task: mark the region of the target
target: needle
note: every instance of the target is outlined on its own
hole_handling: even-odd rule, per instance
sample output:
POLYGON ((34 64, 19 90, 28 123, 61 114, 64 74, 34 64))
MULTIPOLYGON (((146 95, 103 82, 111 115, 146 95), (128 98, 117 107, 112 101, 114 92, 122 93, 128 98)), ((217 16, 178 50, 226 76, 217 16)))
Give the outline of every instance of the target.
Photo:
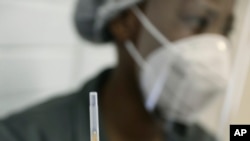
POLYGON ((89 102, 90 118, 90 133, 91 141, 99 141, 99 122, 98 107, 98 102, 97 93, 95 92, 90 92, 89 98, 89 102))

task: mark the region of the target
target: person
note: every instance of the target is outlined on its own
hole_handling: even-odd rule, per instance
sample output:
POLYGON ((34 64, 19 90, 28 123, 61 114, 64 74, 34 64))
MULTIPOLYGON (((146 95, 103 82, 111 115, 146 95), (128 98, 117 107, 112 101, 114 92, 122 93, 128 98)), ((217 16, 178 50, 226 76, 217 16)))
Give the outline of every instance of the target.
MULTIPOLYGON (((127 49, 125 43, 129 40, 133 43, 141 55, 146 58, 151 53, 159 46, 159 42, 144 27, 136 15, 130 7, 138 5, 140 9, 146 16, 159 30, 166 37, 171 41, 175 41, 187 37, 204 33, 214 33, 224 35, 228 35, 232 24, 232 14, 233 0, 149 0, 145 1, 133 0, 119 0, 113 1, 105 0, 101 1, 97 0, 79 0, 76 10, 75 18, 77 30, 81 36, 90 41, 96 43, 115 42, 118 53, 118 63, 115 68, 106 70, 90 81, 80 90, 70 95, 54 99, 17 114, 11 116, 0 121, 0 141, 90 141, 89 120, 89 102, 88 94, 92 91, 97 91, 99 95, 100 123, 100 141, 168 141, 173 140, 162 128, 162 122, 156 119, 151 113, 147 111, 144 105, 143 94, 138 78, 140 74, 138 65, 127 49)), ((206 139, 206 141, 215 140, 211 134, 198 125, 188 127, 183 124, 176 122, 173 129, 177 136, 176 141, 191 141, 206 139), (191 136, 184 134, 191 129, 195 133, 191 136)))

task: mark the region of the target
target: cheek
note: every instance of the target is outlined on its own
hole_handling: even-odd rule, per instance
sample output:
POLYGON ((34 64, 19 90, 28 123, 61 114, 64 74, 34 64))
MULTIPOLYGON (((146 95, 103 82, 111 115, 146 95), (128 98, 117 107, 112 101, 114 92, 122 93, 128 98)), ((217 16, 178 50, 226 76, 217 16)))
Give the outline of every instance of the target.
POLYGON ((159 23, 157 27, 160 31, 161 33, 165 35, 165 36, 168 40, 173 41, 186 37, 190 36, 194 34, 194 31, 186 24, 176 15, 173 16, 163 17, 161 21, 161 23, 159 23))
POLYGON ((184 38, 190 36, 194 34, 192 30, 185 25, 185 24, 180 21, 181 20, 176 19, 176 22, 172 22, 172 24, 170 21, 169 25, 166 26, 163 31, 165 32, 163 32, 166 36, 166 38, 167 36, 169 40, 173 41, 178 40, 182 38, 184 38))
MULTIPOLYGON (((187 27, 179 17, 179 11, 181 11, 180 2, 179 0, 155 0, 155 3, 153 3, 146 8, 146 15, 153 24, 161 33, 165 35, 166 38, 172 41, 173 41, 189 36, 193 34, 191 30, 187 27), (161 1, 162 3, 159 2, 161 1)), ((140 31, 139 37, 137 41, 137 47, 139 48, 140 52, 144 57, 151 53, 153 50, 157 49, 157 47, 161 46, 154 37, 143 28, 142 27, 142 31, 140 31)))
POLYGON ((145 58, 152 52, 156 49, 161 46, 161 44, 157 42, 157 40, 150 34, 144 29, 140 32, 137 44, 138 49, 141 55, 145 58))
POLYGON ((157 28, 160 32, 164 34, 168 39, 172 41, 177 40, 181 38, 189 36, 193 34, 192 32, 183 21, 180 17, 180 12, 182 11, 183 7, 183 1, 181 0, 154 0, 155 3, 150 4, 147 8, 146 10, 146 14, 147 16, 150 20, 157 28))

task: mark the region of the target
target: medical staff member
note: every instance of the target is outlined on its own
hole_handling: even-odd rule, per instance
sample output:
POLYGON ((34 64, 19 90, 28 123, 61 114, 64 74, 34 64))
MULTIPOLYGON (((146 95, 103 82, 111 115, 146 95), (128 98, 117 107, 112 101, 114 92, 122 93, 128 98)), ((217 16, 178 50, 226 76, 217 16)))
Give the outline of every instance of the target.
MULTIPOLYGON (((187 120, 182 116, 189 116, 189 112, 185 114, 186 109, 188 105, 179 107, 180 111, 179 115, 172 120, 173 128, 171 128, 171 132, 167 132, 164 127, 167 126, 166 118, 169 114, 169 108, 175 103, 171 103, 171 97, 164 99, 164 97, 157 100, 155 107, 150 109, 150 105, 145 104, 151 92, 158 80, 160 72, 153 75, 144 68, 146 63, 154 66, 151 72, 157 72, 158 67, 162 67, 166 65, 156 66, 167 61, 168 71, 171 67, 170 63, 177 64, 179 63, 166 60, 163 56, 171 56, 172 60, 179 60, 169 48, 165 55, 159 55, 161 46, 174 46, 174 41, 206 33, 211 33, 225 36, 229 33, 232 22, 232 12, 233 0, 134 0, 80 0, 78 3, 75 18, 76 27, 83 38, 95 43, 115 42, 118 53, 118 63, 115 68, 106 70, 83 86, 81 90, 71 95, 54 99, 22 112, 5 119, 0 122, 0 141, 90 141, 89 126, 89 103, 88 93, 95 90, 99 93, 100 125, 100 141, 170 141, 174 140, 179 141, 212 141, 216 139, 211 134, 198 125, 187 125, 187 120), (152 62, 156 57, 156 64, 152 62)), ((167 86, 172 83, 162 81, 159 87, 164 88, 155 94, 166 95, 174 94, 176 90, 174 87, 177 83, 171 87, 167 86)), ((181 68, 185 63, 176 67, 170 76, 180 76, 176 72, 181 72, 186 68, 181 68)), ((198 37, 190 40, 197 42, 204 38, 205 42, 210 36, 198 37)), ((180 45, 187 45, 190 41, 188 39, 180 45)), ((184 104, 187 97, 181 97, 184 104)), ((180 54, 176 56, 180 57, 186 54, 180 54)), ((171 78, 171 80, 176 80, 176 78, 171 78)))

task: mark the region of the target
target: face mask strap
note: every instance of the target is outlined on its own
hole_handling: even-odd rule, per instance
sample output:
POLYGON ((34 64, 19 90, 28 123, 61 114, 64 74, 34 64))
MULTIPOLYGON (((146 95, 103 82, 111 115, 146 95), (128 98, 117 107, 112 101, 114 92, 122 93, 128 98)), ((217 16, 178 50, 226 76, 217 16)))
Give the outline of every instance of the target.
POLYGON ((125 46, 126 48, 129 53, 139 66, 140 68, 144 68, 144 66, 148 66, 146 62, 145 60, 144 62, 144 59, 140 54, 133 43, 131 43, 133 42, 129 40, 125 42, 125 46))
POLYGON ((135 6, 131 8, 131 9, 135 15, 139 20, 140 22, 147 31, 152 35, 153 35, 158 42, 165 46, 166 45, 168 45, 172 43, 158 30, 146 16, 138 7, 139 6, 135 6))
MULTIPOLYGON (((168 46, 172 43, 152 24, 151 22, 141 11, 137 6, 136 6, 132 8, 132 10, 133 12, 139 20, 145 29, 152 35, 153 35, 158 42, 165 46, 168 46)), ((162 91, 163 87, 163 85, 166 81, 168 76, 168 72, 161 71, 163 72, 159 75, 158 75, 156 83, 149 94, 149 96, 146 101, 145 104, 146 109, 150 112, 153 112, 156 106, 156 104, 160 96, 160 91, 162 91)), ((126 41, 125 44, 126 49, 140 67, 142 70, 146 65, 146 67, 150 67, 143 58, 138 51, 132 41, 126 41)), ((154 73, 153 70, 152 73, 154 73)))
MULTIPOLYGON (((139 8, 138 6, 135 6, 131 8, 131 9, 135 15, 139 20, 145 29, 152 35, 153 35, 158 42, 165 46, 167 45, 168 46, 172 44, 155 26, 152 23, 139 8)), ((147 64, 144 60, 144 59, 136 49, 135 45, 130 41, 129 40, 125 42, 125 46, 128 51, 133 58, 140 67, 140 68, 144 68, 142 67, 147 66, 147 64)))

